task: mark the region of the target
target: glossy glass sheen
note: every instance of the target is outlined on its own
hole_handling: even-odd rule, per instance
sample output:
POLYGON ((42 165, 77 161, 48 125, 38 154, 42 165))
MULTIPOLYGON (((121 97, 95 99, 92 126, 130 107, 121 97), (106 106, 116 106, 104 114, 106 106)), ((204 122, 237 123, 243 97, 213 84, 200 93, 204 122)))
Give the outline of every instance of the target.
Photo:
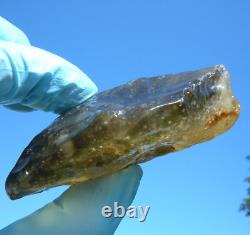
POLYGON ((24 151, 6 180, 6 189, 11 199, 16 199, 52 187, 65 184, 74 184, 118 171, 133 164, 145 162, 155 157, 174 152, 211 139, 229 129, 236 121, 240 112, 239 104, 232 94, 229 74, 223 65, 217 66, 190 72, 139 79, 109 90, 97 94, 86 102, 62 115, 50 126, 32 140, 30 144, 24 151))

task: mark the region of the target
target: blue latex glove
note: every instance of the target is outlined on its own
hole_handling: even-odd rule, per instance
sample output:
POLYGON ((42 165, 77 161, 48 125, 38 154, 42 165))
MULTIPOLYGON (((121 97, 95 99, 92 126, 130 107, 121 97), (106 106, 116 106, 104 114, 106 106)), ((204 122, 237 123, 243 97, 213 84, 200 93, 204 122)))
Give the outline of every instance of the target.
MULTIPOLYGON (((97 88, 89 78, 75 66, 61 58, 43 50, 31 46, 25 34, 7 21, 0 17, 0 104, 12 109, 19 111, 29 111, 36 110, 51 111, 57 113, 62 113, 87 99, 97 92, 97 88)), ((142 174, 140 166, 133 166, 115 174, 82 183, 71 187, 57 199, 34 213, 12 224, 0 231, 0 235, 27 235, 62 234, 79 235, 83 234, 94 235, 106 235, 113 234, 120 223, 121 219, 115 218, 104 218, 101 213, 102 207, 108 205, 112 207, 115 201, 127 208, 132 203, 139 185, 142 174)))

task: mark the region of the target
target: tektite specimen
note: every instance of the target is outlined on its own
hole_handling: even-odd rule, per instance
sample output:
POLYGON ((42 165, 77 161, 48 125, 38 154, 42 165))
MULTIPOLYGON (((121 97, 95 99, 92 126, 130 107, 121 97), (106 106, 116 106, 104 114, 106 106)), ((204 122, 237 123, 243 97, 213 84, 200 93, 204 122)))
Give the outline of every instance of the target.
POLYGON ((145 162, 159 156, 184 149, 195 144, 209 140, 229 129, 236 121, 240 112, 239 104, 232 94, 229 74, 223 65, 216 66, 195 71, 181 73, 174 75, 166 75, 135 80, 115 88, 99 93, 88 100, 57 118, 53 124, 36 136, 22 154, 6 180, 6 190, 11 199, 17 199, 27 195, 42 191, 48 188, 66 184, 74 184, 118 171, 132 164, 145 162))

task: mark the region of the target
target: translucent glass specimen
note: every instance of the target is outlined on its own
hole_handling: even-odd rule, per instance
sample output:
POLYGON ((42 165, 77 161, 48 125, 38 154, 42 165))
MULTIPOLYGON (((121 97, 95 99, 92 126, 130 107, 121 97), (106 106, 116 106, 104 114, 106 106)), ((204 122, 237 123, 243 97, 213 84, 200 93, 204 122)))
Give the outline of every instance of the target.
POLYGON ((209 140, 229 129, 236 121, 240 112, 239 104, 232 94, 229 74, 223 65, 217 66, 190 72, 139 79, 109 90, 99 93, 84 103, 60 116, 54 123, 34 138, 22 154, 6 180, 6 189, 11 199, 16 199, 52 187, 65 184, 74 184, 118 171, 133 164, 145 162, 159 156, 184 149, 195 144, 209 140))

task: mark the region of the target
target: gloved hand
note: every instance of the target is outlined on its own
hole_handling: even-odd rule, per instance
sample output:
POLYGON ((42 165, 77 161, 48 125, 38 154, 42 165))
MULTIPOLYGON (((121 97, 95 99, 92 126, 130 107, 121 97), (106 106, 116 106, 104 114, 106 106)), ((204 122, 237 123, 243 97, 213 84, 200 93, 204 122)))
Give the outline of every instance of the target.
MULTIPOLYGON (((76 105, 84 101, 97 92, 97 88, 87 76, 76 67, 63 59, 50 53, 31 46, 25 34, 7 21, 0 17, 0 103, 8 108, 19 111, 29 111, 36 110, 51 111, 59 114, 76 105)), ((79 235, 83 234, 92 235, 98 234, 105 235, 113 234, 120 223, 121 219, 112 217, 106 218, 102 216, 102 207, 107 205, 113 207, 113 203, 117 202, 125 207, 129 206, 133 200, 137 191, 142 174, 140 166, 133 166, 115 174, 82 183, 71 187, 57 199, 34 213, 8 226, 0 231, 0 235, 40 235, 51 234, 55 235, 60 234, 79 235)))

